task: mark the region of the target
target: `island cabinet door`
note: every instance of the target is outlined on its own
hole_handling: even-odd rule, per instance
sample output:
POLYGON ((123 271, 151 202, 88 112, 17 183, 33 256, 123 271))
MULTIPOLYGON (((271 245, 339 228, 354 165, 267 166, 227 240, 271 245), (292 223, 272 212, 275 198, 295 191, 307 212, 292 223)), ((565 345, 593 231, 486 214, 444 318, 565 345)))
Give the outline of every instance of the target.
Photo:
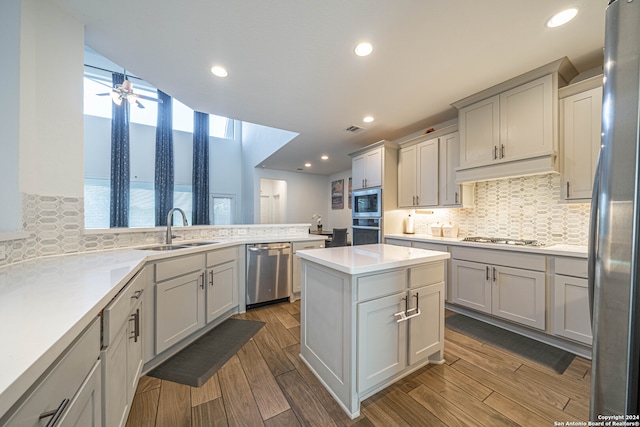
POLYGON ((406 367, 407 355, 407 328, 404 322, 398 323, 395 314, 403 310, 406 296, 406 291, 392 295, 358 304, 358 392, 365 391, 402 371, 406 367))
POLYGON ((442 350, 444 341, 444 283, 441 283, 412 290, 409 293, 410 308, 419 308, 420 312, 418 316, 408 319, 409 329, 409 366, 423 361, 433 354, 442 350))

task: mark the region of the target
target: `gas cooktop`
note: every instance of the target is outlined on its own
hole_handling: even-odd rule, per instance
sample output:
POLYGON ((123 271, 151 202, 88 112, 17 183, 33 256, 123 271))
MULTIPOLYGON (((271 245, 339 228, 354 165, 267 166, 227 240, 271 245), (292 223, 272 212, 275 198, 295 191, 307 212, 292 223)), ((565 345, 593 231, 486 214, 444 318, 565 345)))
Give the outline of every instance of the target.
POLYGON ((516 239, 502 238, 480 237, 467 237, 462 240, 464 241, 482 243, 502 244, 518 246, 529 246, 540 247, 545 246, 545 244, 536 240, 516 239))

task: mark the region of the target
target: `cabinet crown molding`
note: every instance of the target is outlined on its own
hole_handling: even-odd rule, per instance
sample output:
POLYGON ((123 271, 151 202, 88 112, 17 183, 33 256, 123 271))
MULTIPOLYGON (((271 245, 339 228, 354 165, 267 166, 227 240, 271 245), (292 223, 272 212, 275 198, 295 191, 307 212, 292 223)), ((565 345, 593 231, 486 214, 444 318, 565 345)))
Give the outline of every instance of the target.
POLYGON ((372 149, 380 147, 385 147, 398 150, 399 146, 397 143, 387 140, 382 140, 375 143, 369 145, 365 147, 359 149, 353 152, 349 153, 349 156, 354 157, 364 153, 372 149))
POLYGON ((549 74, 554 74, 557 78, 557 87, 564 87, 578 74, 577 70, 567 57, 563 57, 550 63, 513 78, 479 92, 457 101, 451 104, 455 108, 459 109, 491 97, 549 74))

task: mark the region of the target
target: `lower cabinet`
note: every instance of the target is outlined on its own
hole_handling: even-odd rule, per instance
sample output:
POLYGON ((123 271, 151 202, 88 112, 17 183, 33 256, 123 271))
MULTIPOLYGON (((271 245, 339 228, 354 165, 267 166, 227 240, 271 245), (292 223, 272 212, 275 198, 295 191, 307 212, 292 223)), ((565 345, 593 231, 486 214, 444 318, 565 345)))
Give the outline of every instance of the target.
POLYGON ((54 425, 53 418, 59 419, 55 425, 64 426, 102 426, 102 396, 100 348, 100 322, 97 318, 74 344, 64 353, 60 360, 55 363, 45 377, 35 385, 18 408, 13 412, 0 419, 0 425, 8 427, 37 426, 54 425))
POLYGON ((592 345, 592 333, 589 304, 587 272, 587 261, 584 259, 556 257, 555 261, 553 313, 553 333, 588 345, 592 345))
POLYGON ((102 414, 104 426, 125 426, 128 415, 142 369, 143 363, 142 314, 145 283, 145 270, 141 270, 128 284, 103 312, 103 348, 101 352, 103 395, 103 407, 102 414))
POLYGON ((319 241, 292 242, 292 251, 293 255, 292 270, 292 290, 291 301, 294 301, 300 298, 301 284, 301 271, 300 269, 301 263, 300 259, 295 254, 297 250, 316 249, 325 247, 325 243, 324 239, 319 241))
POLYGON ((206 322, 209 323, 217 319, 226 312, 230 310, 238 305, 238 247, 234 247, 208 252, 206 258, 207 264, 207 270, 206 275, 207 279, 206 300, 207 311, 206 318, 206 322))
POLYGON ((452 294, 451 302, 531 327, 545 331, 546 309, 546 262, 543 256, 512 252, 462 248, 452 248, 451 270, 452 294), (506 265, 497 265, 496 260, 502 261, 506 265))

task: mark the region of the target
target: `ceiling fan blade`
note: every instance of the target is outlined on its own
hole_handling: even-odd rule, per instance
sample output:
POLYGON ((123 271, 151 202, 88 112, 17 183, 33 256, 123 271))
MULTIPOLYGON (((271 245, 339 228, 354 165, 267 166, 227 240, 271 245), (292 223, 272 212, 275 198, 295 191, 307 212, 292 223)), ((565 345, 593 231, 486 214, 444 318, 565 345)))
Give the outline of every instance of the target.
POLYGON ((147 96, 138 94, 135 95, 139 98, 155 102, 161 103, 164 102, 160 99, 147 96))
POLYGON ((98 94, 95 95, 99 96, 109 96, 112 94, 110 93, 102 93, 98 94))
POLYGON ((145 107, 136 99, 135 103, 138 107, 139 108, 144 109, 145 107))

